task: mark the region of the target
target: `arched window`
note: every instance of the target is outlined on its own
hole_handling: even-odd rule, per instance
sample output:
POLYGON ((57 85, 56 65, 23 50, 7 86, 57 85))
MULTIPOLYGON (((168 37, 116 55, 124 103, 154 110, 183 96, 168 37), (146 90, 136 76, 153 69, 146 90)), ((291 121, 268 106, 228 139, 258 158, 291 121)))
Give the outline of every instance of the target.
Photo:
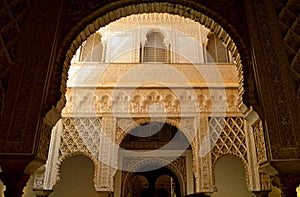
POLYGON ((163 42, 164 40, 164 36, 159 32, 150 32, 152 33, 148 33, 146 37, 147 39, 145 43, 144 50, 144 57, 143 61, 146 62, 166 62, 167 60, 167 48, 163 42))
POLYGON ((90 36, 89 36, 85 42, 82 46, 80 56, 80 61, 85 62, 100 62, 102 61, 103 51, 103 46, 101 42, 101 36, 99 33, 95 33, 90 36))
POLYGON ((230 62, 229 53, 227 49, 222 42, 215 34, 212 33, 208 35, 208 41, 207 48, 206 48, 208 53, 207 54, 207 62, 214 63, 228 63, 230 62))

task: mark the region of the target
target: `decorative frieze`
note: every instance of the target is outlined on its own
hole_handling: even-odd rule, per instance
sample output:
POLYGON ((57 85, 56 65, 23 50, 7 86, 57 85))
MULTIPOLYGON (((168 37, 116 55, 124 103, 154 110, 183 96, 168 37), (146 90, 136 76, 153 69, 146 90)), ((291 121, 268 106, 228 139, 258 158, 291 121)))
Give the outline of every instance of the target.
POLYGON ((237 106, 238 102, 237 90, 235 89, 222 90, 221 93, 214 89, 212 90, 204 88, 186 90, 178 88, 173 89, 167 88, 158 88, 154 90, 149 88, 127 89, 118 90, 113 88, 103 89, 84 89, 79 88, 75 89, 69 89, 67 96, 67 104, 63 111, 64 116, 67 116, 79 114, 88 114, 92 115, 104 113, 125 113, 136 114, 155 113, 172 114, 179 116, 192 112, 215 113, 228 113, 241 114, 241 113, 237 106))

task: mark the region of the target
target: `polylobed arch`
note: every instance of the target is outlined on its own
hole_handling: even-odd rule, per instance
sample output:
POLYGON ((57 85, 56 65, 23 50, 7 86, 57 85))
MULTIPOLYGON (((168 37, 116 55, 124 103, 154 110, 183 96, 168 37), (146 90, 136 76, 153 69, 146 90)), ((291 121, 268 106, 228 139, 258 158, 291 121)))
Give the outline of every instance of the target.
POLYGON ((231 157, 238 159, 239 161, 243 167, 243 168, 245 175, 246 184, 249 190, 250 183, 249 174, 249 172, 248 165, 246 161, 240 156, 233 153, 227 153, 222 155, 218 158, 217 159, 213 164, 212 166, 213 172, 213 182, 215 185, 215 169, 216 165, 221 158, 230 156, 231 157))
MULTIPOLYGON (((146 30, 145 29, 142 33, 142 38, 145 39, 146 39, 148 35, 152 33, 156 33, 156 32, 161 34, 162 35, 164 39, 163 42, 165 44, 169 44, 166 42, 169 42, 170 38, 170 36, 168 32, 167 32, 163 29, 159 28, 147 27, 146 30)), ((143 41, 145 41, 144 39, 143 41)))
MULTIPOLYGON (((151 120, 147 118, 138 118, 140 119, 135 119, 135 120, 130 123, 132 124, 126 124, 126 127, 123 127, 123 129, 120 135, 120 136, 117 137, 117 141, 116 142, 119 146, 121 143, 129 133, 131 130, 140 125, 146 124, 151 122, 151 120)), ((167 118, 164 121, 164 123, 168 124, 177 128, 179 128, 179 124, 178 120, 167 118)), ((158 120, 157 122, 159 122, 158 120)))
POLYGON ((193 149, 196 149, 196 147, 194 147, 192 143, 193 139, 190 139, 188 135, 183 130, 179 129, 181 128, 180 126, 181 120, 177 118, 176 119, 168 118, 164 119, 163 122, 158 119, 153 121, 149 119, 141 118, 139 119, 135 119, 131 124, 127 124, 125 129, 123 126, 123 129, 119 136, 118 135, 116 143, 119 145, 123 142, 126 137, 130 132, 130 131, 139 126, 142 125, 153 122, 159 122, 167 124, 176 128, 185 135, 186 138, 191 145, 192 150, 193 149))
POLYGON ((98 166, 97 163, 98 163, 97 159, 93 157, 93 156, 88 153, 84 152, 71 152, 73 153, 66 154, 60 158, 60 159, 56 165, 57 166, 55 170, 57 170, 54 186, 59 184, 60 180, 60 175, 62 166, 65 161, 73 157, 79 156, 83 156, 89 159, 92 163, 94 168, 93 171, 93 182, 95 186, 96 180, 96 174, 98 170, 98 166))
MULTIPOLYGON (((79 22, 69 33, 65 38, 62 44, 62 46, 58 53, 58 57, 56 63, 63 62, 63 66, 61 78, 61 84, 60 88, 61 98, 54 109, 50 110, 46 116, 47 121, 49 115, 50 121, 55 126, 55 120, 53 120, 53 112, 58 115, 61 114, 61 111, 66 102, 65 93, 66 95, 68 72, 72 58, 81 44, 86 40, 88 36, 95 32, 100 28, 122 17, 128 16, 133 14, 157 12, 162 13, 168 13, 189 18, 198 22, 216 34, 219 39, 224 43, 231 52, 235 61, 239 75, 239 104, 243 103, 247 104, 247 94, 244 94, 244 79, 241 56, 234 41, 219 24, 209 17, 197 10, 192 9, 179 3, 163 3, 146 3, 134 5, 134 3, 131 5, 125 6, 125 4, 119 3, 117 8, 108 12, 106 10, 100 9, 96 11, 79 22), (65 47, 70 43, 69 48, 65 47), (103 15, 103 13, 107 13, 107 14, 103 15), (84 28, 82 27, 88 25, 84 28), (77 34, 77 37, 74 35, 77 34)), ((228 24, 227 29, 232 29, 232 34, 240 47, 239 48, 244 54, 247 53, 244 41, 239 34, 235 32, 234 28, 228 24)), ((249 59, 246 54, 244 59, 249 59)), ((216 17, 216 19, 221 20, 220 18, 216 17)))
MULTIPOLYGON (((243 58, 243 63, 250 67, 248 64, 250 60, 246 46, 241 36, 232 25, 228 25, 223 21, 224 26, 228 32, 230 32, 236 42, 235 43, 229 34, 216 22, 211 18, 207 16, 208 14, 212 16, 217 20, 222 23, 222 17, 217 15, 216 13, 211 10, 207 11, 204 10, 205 6, 201 8, 192 9, 191 6, 185 6, 184 3, 163 3, 161 2, 133 4, 136 2, 132 2, 129 6, 125 1, 120 1, 116 4, 119 5, 113 9, 104 10, 104 7, 94 12, 89 16, 87 16, 73 27, 63 41, 62 46, 59 51, 57 56, 56 63, 54 66, 56 70, 63 70, 55 73, 61 74, 60 93, 61 96, 55 108, 49 111, 45 118, 48 120, 47 116, 51 117, 50 121, 55 126, 55 120, 53 120, 53 113, 59 115, 66 102, 65 93, 66 95, 68 72, 72 58, 81 44, 86 40, 88 36, 95 32, 100 28, 120 18, 134 14, 159 12, 160 13, 168 13, 192 19, 214 32, 217 36, 227 47, 231 52, 237 66, 237 69, 239 73, 239 104, 246 103, 244 104, 249 105, 248 100, 247 90, 248 87, 243 84, 248 82, 247 81, 243 72, 244 68, 242 65, 242 60, 243 58), (59 69, 59 65, 63 64, 63 68, 59 69)), ((57 76, 53 76, 53 78, 60 78, 57 76)))

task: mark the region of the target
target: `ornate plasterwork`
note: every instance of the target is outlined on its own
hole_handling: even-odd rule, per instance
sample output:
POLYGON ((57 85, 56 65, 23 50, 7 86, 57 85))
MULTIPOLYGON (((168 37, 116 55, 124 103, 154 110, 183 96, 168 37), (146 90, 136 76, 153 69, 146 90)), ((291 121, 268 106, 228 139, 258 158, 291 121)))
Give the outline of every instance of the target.
MULTIPOLYGON (((132 119, 128 118, 115 118, 109 114, 99 117, 64 117, 55 128, 53 132, 54 138, 50 147, 52 151, 49 155, 45 176, 44 181, 44 189, 51 190, 54 185, 58 183, 61 165, 66 158, 78 154, 82 154, 90 158, 93 162, 95 167, 94 176, 95 189, 98 191, 114 191, 114 175, 116 171, 115 167, 118 165, 118 145, 124 138, 126 134, 137 125, 149 122, 150 118, 137 117, 132 119)), ((201 192, 215 192, 213 168, 215 164, 220 157, 227 154, 232 154, 239 158, 242 162, 246 171, 246 179, 249 189, 259 190, 266 188, 267 178, 260 172, 259 177, 255 177, 255 168, 251 168, 256 164, 256 157, 248 157, 249 151, 253 149, 249 148, 244 129, 244 119, 241 117, 212 117, 202 116, 197 119, 193 117, 180 117, 167 118, 164 121, 180 129, 187 137, 191 143, 193 156, 193 170, 196 180, 196 191, 201 192), (203 142, 208 133, 211 145, 213 145, 211 151, 206 154, 201 156, 198 149, 202 146, 208 146, 203 142), (255 181, 259 181, 260 186, 256 186, 255 181)), ((122 165, 126 167, 129 171, 147 164, 154 159, 144 157, 140 158, 142 162, 138 161, 139 157, 133 157, 128 160, 124 159, 122 165), (134 158, 136 162, 132 162, 134 158)), ((158 158, 161 165, 166 165, 173 169, 177 169, 176 174, 182 176, 182 180, 186 181, 185 172, 175 166, 183 163, 165 163, 171 159, 171 156, 168 160, 158 158)))
MULTIPOLYGON (((121 118, 117 120, 116 137, 116 143, 119 144, 120 144, 125 137, 130 131, 131 130, 138 126, 142 124, 148 123, 152 121, 154 121, 149 118, 141 117, 137 117, 132 119, 130 118, 121 118)), ((164 122, 178 128, 180 128, 180 122, 181 118, 177 117, 173 118, 168 118, 164 119, 164 118, 157 117, 157 118, 153 119, 158 122, 164 122)))
POLYGON ((260 86, 260 92, 264 109, 264 113, 267 129, 265 132, 268 132, 268 140, 270 141, 271 159, 299 159, 300 156, 297 145, 297 134, 299 126, 299 115, 297 108, 295 89, 290 79, 287 57, 282 52, 284 49, 282 42, 277 42, 283 39, 282 38, 278 26, 274 25, 275 19, 272 5, 264 1, 254 1, 250 2, 244 2, 248 10, 252 9, 252 11, 248 13, 249 23, 255 24, 255 28, 249 30, 250 36, 253 41, 253 48, 257 57, 257 67, 256 69, 260 86))
MULTIPOLYGON (((64 63, 64 71, 70 70, 69 69, 70 62, 77 49, 84 40, 91 34, 101 27, 124 16, 130 15, 130 13, 138 13, 139 11, 144 12, 159 12, 169 12, 170 9, 172 9, 174 14, 177 14, 188 18, 197 19, 197 21, 204 25, 209 29, 213 31, 227 46, 230 50, 233 55, 236 62, 238 73, 239 71, 239 82, 240 86, 239 91, 239 96, 243 95, 243 74, 240 55, 237 51, 237 47, 230 37, 219 24, 214 21, 208 17, 196 11, 186 7, 178 5, 174 5, 173 7, 168 4, 162 3, 151 3, 147 4, 140 4, 136 5, 128 6, 124 8, 120 8, 109 13, 104 16, 97 19, 78 35, 71 45, 64 63), (189 10, 189 12, 186 11, 189 10)), ((61 90, 63 95, 65 94, 66 86, 66 73, 63 73, 62 81, 61 86, 61 90)), ((239 102, 243 102, 240 99, 239 102)))
POLYGON ((248 162, 247 153, 246 138, 244 130, 244 121, 242 117, 230 117, 226 118, 220 117, 211 117, 209 122, 210 134, 211 143, 215 144, 211 152, 212 156, 212 161, 214 165, 218 159, 223 155, 232 154, 242 159, 246 163, 248 162))
POLYGON ((262 125, 262 121, 258 121, 257 124, 252 127, 253 129, 253 134, 255 143, 256 153, 257 160, 258 164, 260 164, 266 161, 267 161, 267 157, 266 146, 264 134, 262 125))
POLYGON ((57 184, 59 180, 60 169, 63 161, 72 156, 79 154, 85 155, 93 161, 95 169, 94 172, 94 177, 95 189, 98 191, 113 191, 113 175, 116 169, 112 169, 116 166, 117 156, 117 152, 113 142, 108 139, 114 139, 115 127, 114 118, 109 117, 99 118, 69 118, 63 118, 55 128, 53 132, 54 137, 50 145, 51 151, 48 158, 46 175, 45 176, 44 189, 51 190, 55 184, 57 184))
POLYGON ((175 92, 168 88, 158 88, 154 90, 146 88, 132 89, 122 89, 122 91, 111 88, 101 89, 90 89, 78 88, 68 90, 66 107, 63 109, 64 116, 86 113, 90 114, 109 113, 120 113, 122 112, 134 114, 146 114, 150 112, 157 113, 164 113, 173 114, 177 116, 181 116, 181 114, 192 112, 198 112, 215 113, 222 112, 238 114, 241 113, 237 106, 238 102, 237 89, 232 89, 224 90, 224 94, 220 93, 216 90, 211 90, 204 88, 195 88, 192 90, 187 90, 178 88, 175 92))
POLYGON ((265 173, 259 173, 260 186, 260 190, 263 191, 270 191, 271 189, 271 180, 269 176, 270 175, 268 175, 265 173))

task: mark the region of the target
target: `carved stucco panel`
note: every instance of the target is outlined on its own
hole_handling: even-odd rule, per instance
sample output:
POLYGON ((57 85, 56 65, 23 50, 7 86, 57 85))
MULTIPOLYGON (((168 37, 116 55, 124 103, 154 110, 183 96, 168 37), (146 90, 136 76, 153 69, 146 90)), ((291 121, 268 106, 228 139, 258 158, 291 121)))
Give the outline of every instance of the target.
POLYGON ((102 116, 101 134, 101 138, 99 142, 100 145, 99 150, 100 151, 98 159, 99 160, 99 164, 97 175, 96 190, 101 191, 113 191, 114 189, 114 175, 117 169, 118 157, 118 146, 115 142, 116 126, 116 120, 114 117, 110 116, 104 116, 103 118, 102 116))

